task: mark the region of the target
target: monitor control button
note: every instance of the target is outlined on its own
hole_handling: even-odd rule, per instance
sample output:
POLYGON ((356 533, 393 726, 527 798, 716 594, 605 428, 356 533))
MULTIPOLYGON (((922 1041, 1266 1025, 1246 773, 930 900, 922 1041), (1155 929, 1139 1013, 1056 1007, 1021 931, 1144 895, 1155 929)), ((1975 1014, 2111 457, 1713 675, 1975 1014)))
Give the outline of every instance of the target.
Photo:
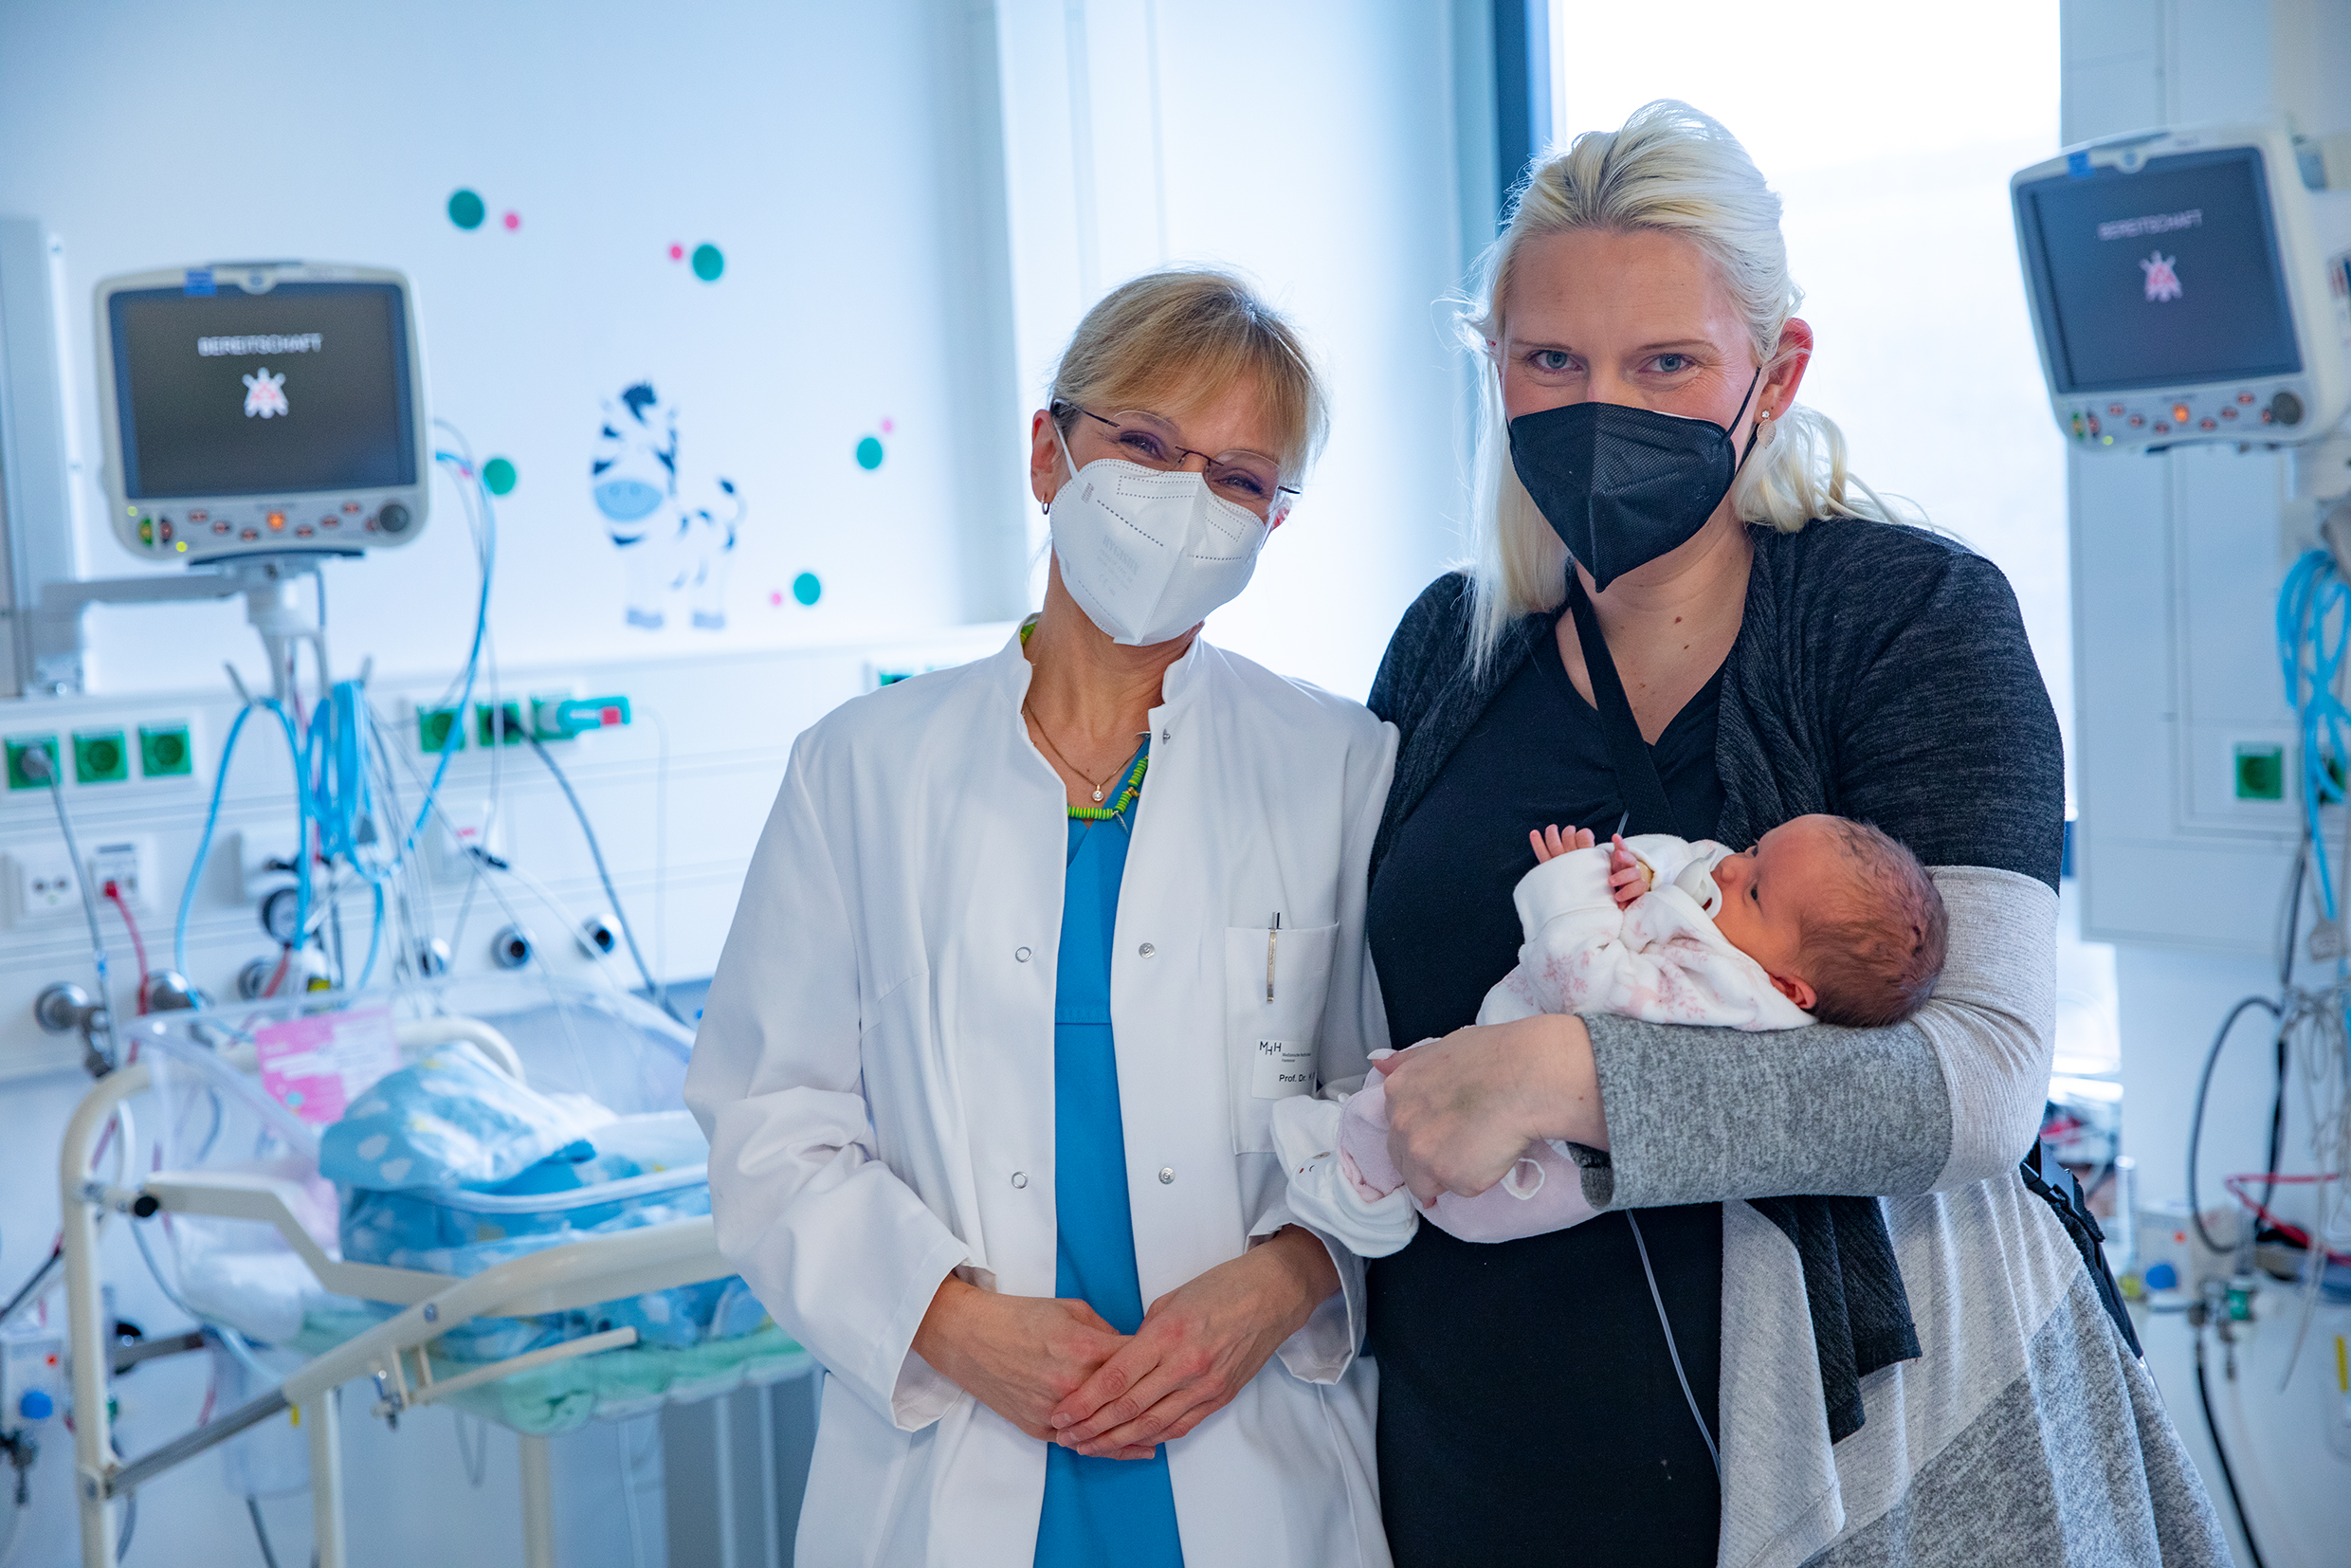
POLYGON ((376 518, 382 532, 388 535, 395 536, 405 533, 410 525, 410 514, 405 506, 397 502, 387 502, 381 508, 376 518))
POLYGON ((2271 400, 2269 410, 2278 424, 2291 426, 2300 423, 2304 416, 2305 410, 2303 400, 2296 394, 2287 391, 2280 391, 2271 400))

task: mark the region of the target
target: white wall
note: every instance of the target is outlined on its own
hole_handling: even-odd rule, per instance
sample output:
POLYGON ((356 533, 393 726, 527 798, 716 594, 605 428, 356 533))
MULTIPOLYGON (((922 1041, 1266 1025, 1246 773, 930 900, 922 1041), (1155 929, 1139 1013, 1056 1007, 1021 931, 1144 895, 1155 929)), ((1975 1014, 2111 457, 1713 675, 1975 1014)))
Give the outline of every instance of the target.
MULTIPOLYGON (((425 4, 253 9, 226 4, 20 5, 0 17, 0 207, 46 222, 64 242, 76 432, 89 463, 98 457, 88 290, 103 275, 210 259, 287 256, 378 263, 409 271, 420 302, 431 411, 519 471, 502 519, 497 625, 502 653, 519 661, 645 657, 812 644, 1011 614, 1018 605, 1018 465, 1001 375, 1006 301, 974 284, 1001 277, 1000 174, 987 160, 994 82, 988 33, 920 0, 834 6, 671 6, 658 15, 617 4, 425 4), (707 498, 728 477, 745 504, 723 631, 695 630, 681 597, 661 632, 625 629, 623 563, 588 495, 588 465, 606 399, 643 377, 680 410, 682 490, 707 498), (457 189, 478 191, 490 215, 467 232, 446 210, 457 189), (669 249, 718 246, 725 270, 707 283, 669 249), (791 593, 804 571, 824 585, 813 608, 791 593), (868 434, 885 447, 871 471, 854 454, 868 434)), ((447 668, 470 631, 471 549, 454 493, 437 482, 429 533, 414 547, 327 570, 337 648, 392 673, 447 668)), ((92 689, 173 689, 225 659, 259 664, 233 604, 93 613, 92 689)), ((99 526, 94 480, 80 537, 84 575, 122 574, 135 566, 99 526)))

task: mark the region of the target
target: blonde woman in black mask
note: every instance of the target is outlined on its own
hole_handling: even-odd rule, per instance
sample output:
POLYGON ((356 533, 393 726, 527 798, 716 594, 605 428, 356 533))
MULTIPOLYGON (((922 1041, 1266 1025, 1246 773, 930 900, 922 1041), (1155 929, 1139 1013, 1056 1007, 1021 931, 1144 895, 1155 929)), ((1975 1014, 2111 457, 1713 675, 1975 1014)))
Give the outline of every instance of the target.
POLYGON ((1787 272, 1777 198, 1731 135, 1684 104, 1657 103, 1537 168, 1497 247, 1470 326, 1489 404, 1477 567, 1437 581, 1404 618, 1371 698, 1402 733, 1394 784, 1374 852, 1369 935, 1394 1040, 1433 1042, 1385 1063, 1393 1153, 1417 1196, 1484 1192, 1540 1137, 1580 1144, 1586 1196, 1603 1213, 1575 1230, 1486 1247, 1430 1228, 1369 1273, 1383 1508, 1400 1568, 1532 1560, 1660 1565, 2227 1562, 2221 1531, 2147 1376, 2065 1231, 2017 1170, 2035 1140, 2052 1048, 2054 929, 2063 804, 2059 731, 2006 581, 1993 565, 1942 537, 1897 524, 1847 470, 1835 428, 1795 402, 1814 343, 1787 272), (1949 958, 1933 1000, 1902 1026, 1751 1035, 1595 1016, 1466 1029, 1520 941, 1510 888, 1532 864, 1530 827, 1668 831, 1744 846, 1781 821, 1817 811, 1873 820, 1928 864, 1949 910, 1949 958))

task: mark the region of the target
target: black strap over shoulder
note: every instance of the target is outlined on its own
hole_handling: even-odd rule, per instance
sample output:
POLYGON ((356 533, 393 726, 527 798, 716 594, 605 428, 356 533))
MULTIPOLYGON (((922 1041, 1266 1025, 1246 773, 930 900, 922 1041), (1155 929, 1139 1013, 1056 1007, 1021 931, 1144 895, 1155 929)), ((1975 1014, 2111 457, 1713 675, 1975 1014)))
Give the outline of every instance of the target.
MULTIPOLYGON (((1874 1371, 1922 1354, 1887 1225, 1877 1199, 1852 1196, 1790 1195, 1750 1199, 1751 1206, 1778 1228, 1796 1249, 1805 1281, 1832 1441, 1840 1441, 1865 1424, 1860 1380, 1874 1371)), ((1625 832, 1672 832, 1686 838, 1699 837, 1679 822, 1647 740, 1642 737, 1581 578, 1571 560, 1567 574, 1567 596, 1627 816, 1625 832)))
POLYGON ((1692 838, 1681 830, 1649 747, 1642 736, 1578 572, 1571 560, 1567 572, 1567 593, 1602 730, 1627 813, 1626 833, 1674 833, 1692 838))
POLYGON ((2144 1355, 2118 1285, 2103 1250, 2104 1235, 2073 1175, 2053 1161, 2057 1178, 2053 1183, 2045 1173, 2042 1144, 2037 1140, 2018 1168, 2025 1186, 2051 1208, 2080 1255, 2107 1313, 2132 1352, 2143 1359, 2144 1355))

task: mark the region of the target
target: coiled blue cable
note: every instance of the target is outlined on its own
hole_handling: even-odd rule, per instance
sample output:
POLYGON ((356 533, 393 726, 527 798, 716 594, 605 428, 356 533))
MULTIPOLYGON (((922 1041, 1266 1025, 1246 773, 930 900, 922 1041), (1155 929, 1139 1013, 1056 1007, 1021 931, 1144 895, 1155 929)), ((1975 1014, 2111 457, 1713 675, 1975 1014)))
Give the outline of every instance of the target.
POLYGON ((376 824, 377 805, 374 790, 377 739, 363 688, 358 681, 337 682, 310 725, 303 770, 311 791, 310 811, 318 829, 319 853, 329 863, 344 859, 372 885, 373 916, 368 954, 355 989, 365 989, 381 949, 385 913, 384 883, 398 859, 398 848, 386 844, 376 824), (388 852, 391 864, 381 863, 388 852))
POLYGON ((2344 770, 2351 767, 2351 713, 2337 695, 2347 649, 2351 649, 2351 586, 2346 586, 2328 552, 2315 549, 2303 554, 2289 569, 2279 595, 2276 618, 2278 648, 2286 697, 2296 717, 2304 811, 2324 919, 2338 919, 2337 879, 2321 828, 2321 807, 2345 801, 2344 770))

